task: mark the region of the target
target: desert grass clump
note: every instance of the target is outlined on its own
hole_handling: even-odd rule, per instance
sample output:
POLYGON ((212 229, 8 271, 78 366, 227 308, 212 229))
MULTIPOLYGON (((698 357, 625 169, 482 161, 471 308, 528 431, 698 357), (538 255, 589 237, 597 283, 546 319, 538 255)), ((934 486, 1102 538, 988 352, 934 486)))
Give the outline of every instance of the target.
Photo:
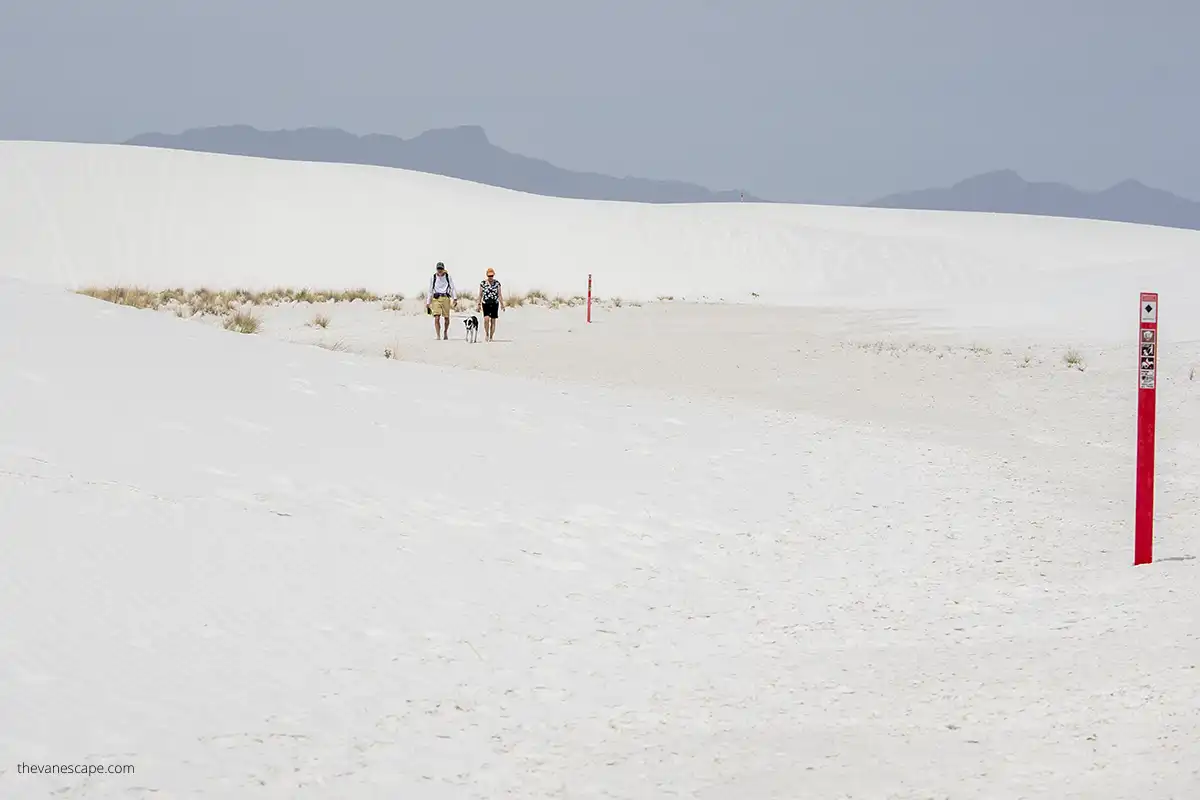
POLYGON ((1082 356, 1077 349, 1071 348, 1063 356, 1064 363, 1069 367, 1083 371, 1086 367, 1082 356))
POLYGON ((348 352, 349 348, 344 341, 340 340, 334 342, 320 342, 316 343, 316 346, 335 352, 348 352))
POLYGON ((317 314, 312 320, 310 324, 314 327, 319 327, 323 329, 327 329, 331 321, 330 316, 322 314, 317 314))
POLYGON ((932 354, 937 352, 940 359, 944 353, 938 353, 936 346, 929 344, 923 344, 915 342, 888 342, 881 340, 872 342, 855 344, 857 348, 880 355, 886 352, 891 355, 897 357, 909 352, 918 351, 932 354))
POLYGON ((1192 366, 1189 371, 1189 381, 1194 381, 1196 376, 1196 367, 1192 366))
POLYGON ((93 286, 78 290, 79 293, 117 304, 144 309, 159 310, 165 306, 176 311, 181 307, 187 307, 190 315, 208 315, 227 316, 246 306, 278 305, 285 302, 300 303, 353 302, 357 300, 368 302, 380 300, 379 296, 364 287, 345 290, 316 290, 305 288, 278 287, 264 291, 239 288, 216 290, 206 287, 189 290, 179 287, 157 290, 125 286, 97 287, 93 286))
POLYGON ((525 296, 525 301, 528 303, 538 305, 550 305, 550 297, 543 291, 538 289, 534 289, 527 292, 525 296))
POLYGON ((189 293, 181 287, 163 290, 158 294, 163 305, 183 305, 187 304, 189 293))
POLYGON ((342 292, 334 297, 335 301, 348 302, 360 301, 365 302, 374 302, 380 300, 379 296, 367 289, 361 287, 342 292))
POLYGON ((234 313, 233 304, 233 298, 229 293, 216 291, 206 288, 201 288, 189 294, 186 299, 187 304, 193 309, 194 313, 202 316, 207 315, 222 316, 234 313))
POLYGON ((223 323, 223 327, 227 330, 250 334, 257 333, 261 325, 261 321, 251 313, 246 311, 238 311, 228 315, 223 323))
POLYGON ((319 304, 331 302, 353 302, 357 300, 368 302, 378 301, 380 297, 374 293, 364 288, 359 288, 342 291, 327 289, 311 289, 306 287, 292 293, 291 300, 297 303, 304 303, 319 304))
POLYGON ((143 309, 158 309, 162 304, 159 293, 139 287, 115 286, 111 287, 88 287, 78 290, 78 293, 108 302, 143 309))

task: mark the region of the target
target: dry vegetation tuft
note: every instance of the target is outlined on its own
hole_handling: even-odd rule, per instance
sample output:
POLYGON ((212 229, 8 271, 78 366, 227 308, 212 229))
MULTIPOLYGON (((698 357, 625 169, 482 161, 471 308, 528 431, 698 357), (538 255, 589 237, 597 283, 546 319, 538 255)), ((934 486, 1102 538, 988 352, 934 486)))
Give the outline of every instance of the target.
MULTIPOLYGON (((79 293, 118 304, 150 309, 185 306, 200 314, 223 314, 238 306, 252 305, 265 306, 286 303, 369 302, 385 299, 364 288, 344 290, 315 290, 307 288, 278 288, 262 291, 239 289, 215 290, 203 287, 191 290, 180 288, 153 290, 137 287, 116 286, 112 287, 88 287, 81 289, 79 293)), ((388 295, 387 299, 403 299, 403 295, 388 295)))
MULTIPOLYGON (((923 352, 932 354, 938 352, 938 348, 933 345, 914 342, 889 342, 880 340, 875 342, 863 343, 856 343, 854 346, 862 350, 880 355, 886 353, 895 357, 912 352, 923 352)), ((945 350, 950 351, 949 346, 945 350)))
POLYGON ((250 334, 257 333, 261 326, 261 322, 258 317, 246 311, 239 311, 230 314, 223 323, 223 327, 227 330, 250 334))

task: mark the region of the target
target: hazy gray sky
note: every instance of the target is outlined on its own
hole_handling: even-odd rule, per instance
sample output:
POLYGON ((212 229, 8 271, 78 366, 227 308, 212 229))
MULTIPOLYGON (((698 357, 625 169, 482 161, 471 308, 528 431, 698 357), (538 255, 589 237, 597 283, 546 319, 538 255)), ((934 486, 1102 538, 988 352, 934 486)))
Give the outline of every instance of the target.
POLYGON ((499 146, 574 169, 698 182, 715 189, 739 188, 774 199, 857 202, 890 192, 944 184, 987 170, 1012 167, 1033 180, 1060 180, 1093 190, 1129 177, 1200 199, 1200 105, 1195 84, 1200 75, 1200 1, 1186 0, 421 0, 0 0, 0 138, 117 141, 139 133, 243 122, 261 128, 320 126, 409 137, 431 127, 479 123, 499 146))

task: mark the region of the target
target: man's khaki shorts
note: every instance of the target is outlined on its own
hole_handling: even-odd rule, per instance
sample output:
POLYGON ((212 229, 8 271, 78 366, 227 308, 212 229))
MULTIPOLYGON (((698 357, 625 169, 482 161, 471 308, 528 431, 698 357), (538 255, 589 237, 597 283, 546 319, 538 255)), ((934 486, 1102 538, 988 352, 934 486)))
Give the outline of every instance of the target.
POLYGON ((450 297, 431 298, 431 315, 449 317, 451 314, 452 306, 450 297))

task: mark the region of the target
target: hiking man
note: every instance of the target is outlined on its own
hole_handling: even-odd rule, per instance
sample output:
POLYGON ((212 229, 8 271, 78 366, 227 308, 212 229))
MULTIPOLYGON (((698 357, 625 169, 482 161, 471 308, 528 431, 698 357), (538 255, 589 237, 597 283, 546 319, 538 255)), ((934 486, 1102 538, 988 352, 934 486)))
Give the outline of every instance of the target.
POLYGON ((434 316, 435 337, 444 340, 448 340, 452 302, 457 302, 457 292, 452 279, 442 262, 437 262, 436 271, 430 281, 426 304, 427 312, 434 316), (444 318, 445 323, 443 331, 441 322, 444 318))
POLYGON ((481 282, 477 310, 481 312, 484 318, 485 341, 491 341, 494 335, 496 322, 499 313, 503 306, 503 300, 500 282, 495 279, 495 271, 489 267, 486 272, 486 279, 481 282))

